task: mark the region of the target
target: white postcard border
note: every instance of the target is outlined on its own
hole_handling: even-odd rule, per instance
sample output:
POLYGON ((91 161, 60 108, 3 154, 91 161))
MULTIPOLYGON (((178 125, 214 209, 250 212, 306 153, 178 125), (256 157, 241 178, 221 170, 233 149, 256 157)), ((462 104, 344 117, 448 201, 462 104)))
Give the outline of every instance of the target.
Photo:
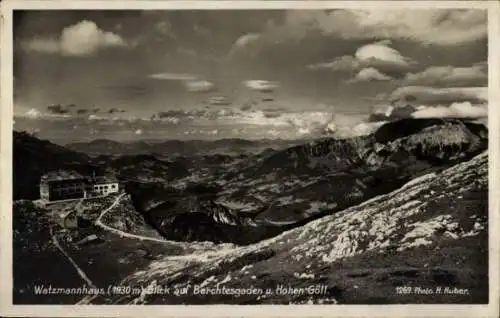
POLYGON ((2 1, 1 38, 1 93, 0 122, 0 183, 1 203, 0 226, 0 316, 74 317, 138 317, 168 316, 177 317, 227 317, 241 316, 264 317, 274 316, 287 317, 303 317, 314 316, 318 317, 337 316, 366 317, 497 317, 499 310, 499 285, 500 199, 500 110, 500 7, 496 1, 316 1, 99 1, 92 0, 62 1, 48 0, 40 1, 2 1), (489 114, 488 118, 489 134, 489 293, 490 305, 288 305, 284 306, 270 305, 232 306, 228 305, 190 306, 171 305, 167 306, 122 306, 44 305, 12 305, 12 148, 13 100, 12 9, 36 9, 40 10, 59 9, 140 9, 144 10, 175 9, 314 9, 341 8, 379 8, 383 6, 411 8, 479 8, 488 9, 489 59, 489 114))

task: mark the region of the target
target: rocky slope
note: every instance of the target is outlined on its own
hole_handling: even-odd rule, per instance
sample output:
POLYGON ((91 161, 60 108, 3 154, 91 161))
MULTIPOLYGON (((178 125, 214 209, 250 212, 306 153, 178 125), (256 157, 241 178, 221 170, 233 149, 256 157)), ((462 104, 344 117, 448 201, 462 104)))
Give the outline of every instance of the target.
POLYGON ((181 256, 166 256, 123 280, 124 285, 168 286, 190 290, 185 296, 175 295, 144 294, 122 298, 110 298, 106 302, 123 304, 216 303, 246 304, 259 303, 366 303, 487 303, 488 283, 488 200, 488 156, 484 152, 467 161, 442 171, 424 175, 409 182, 395 190, 334 214, 323 217, 309 223, 253 245, 238 247, 225 244, 219 246, 218 250, 181 256), (314 285, 327 285, 322 295, 269 293, 249 295, 193 295, 193 286, 234 288, 249 287, 275 290, 277 284, 289 285, 296 288, 314 285), (397 294, 396 287, 407 286, 426 288, 447 287, 453 290, 461 289, 463 293, 440 293, 429 296, 423 293, 397 294))

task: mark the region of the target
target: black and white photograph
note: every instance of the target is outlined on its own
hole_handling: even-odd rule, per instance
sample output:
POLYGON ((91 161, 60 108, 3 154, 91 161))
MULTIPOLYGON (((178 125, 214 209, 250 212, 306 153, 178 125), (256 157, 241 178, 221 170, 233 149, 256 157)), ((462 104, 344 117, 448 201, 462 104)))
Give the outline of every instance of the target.
POLYGON ((491 280, 492 241, 489 139, 492 128, 489 57, 488 11, 498 5, 440 7, 415 1, 419 6, 386 5, 349 7, 304 6, 247 8, 213 6, 148 8, 55 8, 12 9, 12 78, 11 117, 1 119, 11 135, 11 179, 8 215, 12 253, 12 265, 12 305, 249 305, 486 305, 498 302, 491 280))

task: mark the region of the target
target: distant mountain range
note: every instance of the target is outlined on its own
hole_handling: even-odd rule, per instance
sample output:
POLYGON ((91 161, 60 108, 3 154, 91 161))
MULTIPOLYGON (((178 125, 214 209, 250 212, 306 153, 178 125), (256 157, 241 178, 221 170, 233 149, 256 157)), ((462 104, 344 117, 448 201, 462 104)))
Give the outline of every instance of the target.
POLYGON ((258 140, 248 140, 236 138, 231 139, 207 140, 189 140, 185 141, 177 140, 120 142, 103 139, 94 140, 90 142, 71 143, 64 146, 74 151, 85 153, 90 156, 107 155, 125 155, 148 154, 155 154, 161 156, 186 156, 204 154, 218 154, 253 153, 258 152, 266 148, 271 148, 280 149, 292 145, 300 143, 302 141, 294 140, 283 140, 279 139, 275 140, 268 139, 258 140))

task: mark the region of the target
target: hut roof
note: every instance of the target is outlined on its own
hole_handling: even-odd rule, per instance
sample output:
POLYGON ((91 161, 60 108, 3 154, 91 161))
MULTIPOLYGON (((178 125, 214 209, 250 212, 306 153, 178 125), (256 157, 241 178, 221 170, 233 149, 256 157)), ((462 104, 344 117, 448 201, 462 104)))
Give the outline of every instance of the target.
POLYGON ((80 174, 75 171, 61 170, 57 170, 59 171, 51 171, 41 177, 41 181, 48 182, 52 181, 69 180, 84 179, 84 177, 80 174))
POLYGON ((99 176, 94 179, 94 183, 100 184, 109 183, 115 183, 119 181, 116 178, 108 176, 99 176))

